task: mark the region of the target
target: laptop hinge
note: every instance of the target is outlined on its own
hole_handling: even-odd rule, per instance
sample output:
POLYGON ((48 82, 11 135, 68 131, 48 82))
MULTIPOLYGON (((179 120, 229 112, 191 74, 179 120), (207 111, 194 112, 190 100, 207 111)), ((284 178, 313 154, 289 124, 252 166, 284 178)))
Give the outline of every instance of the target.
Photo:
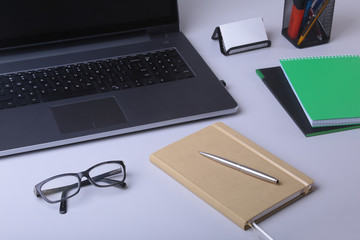
POLYGON ((165 37, 166 35, 166 33, 173 32, 179 32, 179 25, 177 24, 170 24, 168 25, 164 25, 156 27, 151 28, 147 30, 147 34, 152 38, 156 38, 165 37))

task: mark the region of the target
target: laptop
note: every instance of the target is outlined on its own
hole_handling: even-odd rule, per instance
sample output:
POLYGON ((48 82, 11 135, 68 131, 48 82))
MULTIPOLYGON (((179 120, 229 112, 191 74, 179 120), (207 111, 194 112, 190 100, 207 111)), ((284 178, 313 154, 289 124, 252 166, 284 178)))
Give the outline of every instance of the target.
POLYGON ((177 0, 134 0, 130 1, 96 0, 40 0, 35 2, 22 0, 3 1, 0 12, 0 157, 15 154, 75 143, 185 122, 233 113, 237 111, 238 105, 180 30, 177 0))

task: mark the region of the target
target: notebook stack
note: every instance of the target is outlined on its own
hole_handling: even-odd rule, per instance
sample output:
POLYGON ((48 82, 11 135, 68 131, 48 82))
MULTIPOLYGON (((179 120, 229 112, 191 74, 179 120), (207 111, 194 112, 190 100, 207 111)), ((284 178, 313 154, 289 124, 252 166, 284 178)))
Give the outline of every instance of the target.
POLYGON ((310 136, 356 128, 360 127, 360 97, 358 90, 360 87, 360 57, 357 55, 343 55, 341 56, 327 56, 303 58, 284 59, 280 60, 281 67, 276 67, 256 70, 258 75, 307 137, 310 136))

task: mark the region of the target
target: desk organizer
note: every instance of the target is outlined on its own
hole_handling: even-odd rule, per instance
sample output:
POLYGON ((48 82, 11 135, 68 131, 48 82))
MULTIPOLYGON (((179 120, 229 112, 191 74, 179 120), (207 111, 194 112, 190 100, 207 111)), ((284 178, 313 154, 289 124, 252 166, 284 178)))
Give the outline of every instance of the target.
POLYGON ((302 48, 314 46, 329 42, 333 18, 335 4, 335 0, 285 0, 284 5, 284 9, 282 29, 282 35, 297 48, 302 48))

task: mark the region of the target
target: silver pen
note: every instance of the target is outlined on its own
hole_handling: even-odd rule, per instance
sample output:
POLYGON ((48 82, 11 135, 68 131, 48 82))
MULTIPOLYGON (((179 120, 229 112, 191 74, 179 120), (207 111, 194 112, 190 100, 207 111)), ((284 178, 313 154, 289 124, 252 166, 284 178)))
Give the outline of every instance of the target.
POLYGON ((203 152, 200 151, 199 153, 208 158, 215 161, 225 165, 233 168, 247 174, 272 183, 277 184, 279 183, 279 180, 273 177, 261 172, 256 170, 242 165, 223 158, 207 153, 203 152))

